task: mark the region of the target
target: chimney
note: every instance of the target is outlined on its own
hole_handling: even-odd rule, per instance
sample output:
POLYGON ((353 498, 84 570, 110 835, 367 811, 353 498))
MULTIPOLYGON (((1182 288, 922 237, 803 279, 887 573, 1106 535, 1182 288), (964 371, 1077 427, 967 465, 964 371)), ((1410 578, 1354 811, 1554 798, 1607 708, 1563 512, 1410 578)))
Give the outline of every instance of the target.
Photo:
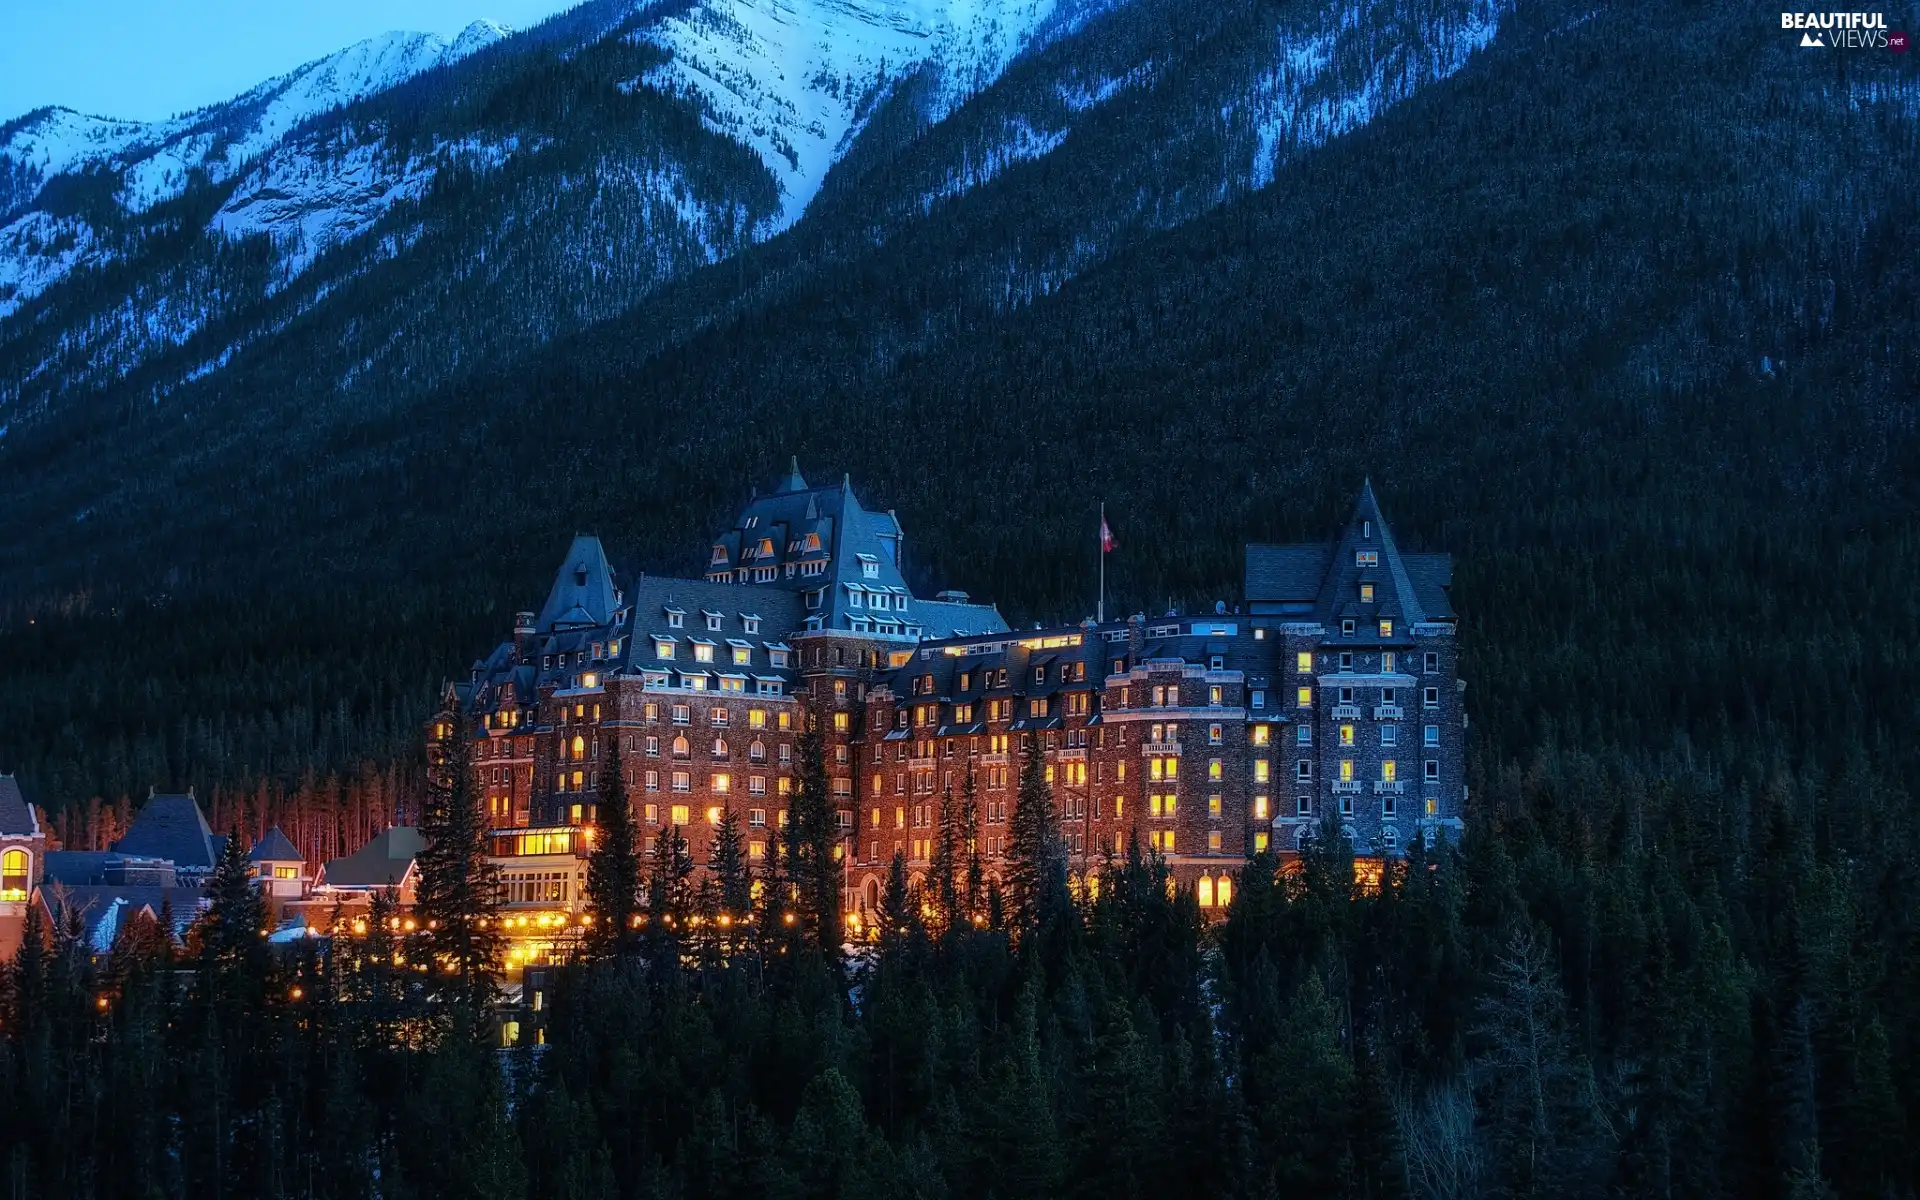
POLYGON ((531 657, 534 643, 534 612, 522 611, 515 614, 514 638, 517 656, 523 659, 531 657))

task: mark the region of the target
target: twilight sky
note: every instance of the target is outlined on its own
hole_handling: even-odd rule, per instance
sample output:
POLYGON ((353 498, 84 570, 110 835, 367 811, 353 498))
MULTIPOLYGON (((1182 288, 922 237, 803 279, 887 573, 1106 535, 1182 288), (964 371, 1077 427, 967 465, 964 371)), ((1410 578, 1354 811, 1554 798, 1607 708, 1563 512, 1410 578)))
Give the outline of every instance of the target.
POLYGON ((402 29, 451 34, 482 17, 522 30, 578 0, 68 0, 0 0, 0 124, 41 105, 56 104, 111 117, 155 119, 230 97, 274 75, 378 33, 402 29))

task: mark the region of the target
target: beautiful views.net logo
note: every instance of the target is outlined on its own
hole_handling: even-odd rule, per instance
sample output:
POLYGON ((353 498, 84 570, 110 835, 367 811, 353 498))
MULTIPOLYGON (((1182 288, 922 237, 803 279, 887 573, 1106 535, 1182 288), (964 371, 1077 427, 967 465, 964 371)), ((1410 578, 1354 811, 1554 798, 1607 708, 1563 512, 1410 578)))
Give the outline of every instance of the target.
POLYGON ((1875 12, 1782 12, 1782 29, 1802 31, 1801 47, 1864 49, 1886 49, 1905 50, 1907 42, 1904 33, 1889 33, 1884 14, 1875 12))

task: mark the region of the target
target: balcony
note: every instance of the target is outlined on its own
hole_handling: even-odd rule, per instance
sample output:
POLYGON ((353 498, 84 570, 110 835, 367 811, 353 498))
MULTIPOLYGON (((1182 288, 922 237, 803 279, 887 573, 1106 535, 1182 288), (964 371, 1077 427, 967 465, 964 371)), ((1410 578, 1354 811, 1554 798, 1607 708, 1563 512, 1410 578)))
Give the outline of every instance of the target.
POLYGON ((1358 720, 1362 714, 1359 706, 1354 704, 1342 704, 1333 707, 1331 714, 1333 720, 1358 720))
POLYGON ((1400 720, 1404 718, 1403 708, 1397 704, 1380 704, 1373 709, 1373 719, 1377 721, 1400 720))
POLYGON ((1361 782, 1352 780, 1343 780, 1332 783, 1333 794, 1358 794, 1361 790, 1361 782))
POLYGON ((1176 741, 1166 742, 1156 742, 1150 741, 1142 743, 1142 753, 1147 756, 1164 755, 1172 755, 1176 756, 1182 754, 1182 744, 1176 741))
POLYGON ((1405 782, 1396 780, 1392 781, 1381 780, 1373 782, 1373 793, 1377 795, 1390 794, 1398 795, 1405 793, 1405 782))

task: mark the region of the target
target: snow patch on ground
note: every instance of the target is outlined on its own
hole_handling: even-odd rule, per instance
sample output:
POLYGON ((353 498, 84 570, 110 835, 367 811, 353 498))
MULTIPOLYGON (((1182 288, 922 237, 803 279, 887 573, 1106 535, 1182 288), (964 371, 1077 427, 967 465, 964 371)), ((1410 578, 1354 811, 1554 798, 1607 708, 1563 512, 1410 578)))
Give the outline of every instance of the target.
POLYGON ((1472 53, 1486 46, 1497 33, 1501 17, 1511 10, 1511 0, 1470 0, 1461 8, 1441 5, 1397 15, 1382 24, 1372 23, 1370 11, 1358 6, 1342 8, 1333 22, 1316 30, 1289 33, 1280 45, 1274 70, 1256 81, 1247 101, 1222 113, 1228 121, 1243 115, 1254 123, 1255 141, 1250 174, 1254 188, 1270 184, 1279 164, 1290 152, 1318 145, 1368 123, 1380 112, 1429 84, 1460 71, 1472 53))
POLYGON ((520 138, 512 136, 495 141, 470 138, 440 144, 431 153, 399 158, 377 139, 342 149, 309 141, 288 145, 270 156, 242 181, 211 223, 213 232, 232 238, 266 234, 284 256, 281 285, 303 273, 320 254, 367 231, 397 204, 422 197, 439 171, 456 164, 477 170, 495 170, 523 146, 520 138))
POLYGON ((1055 150, 1067 139, 1068 130, 1037 130, 1025 120, 1017 118, 1005 121, 1002 136, 977 157, 970 153, 961 163, 947 173, 940 186, 921 198, 922 213, 929 211, 937 202, 984 185, 1014 163, 1039 158, 1055 150))
POLYGON ((710 127, 755 149, 782 187, 783 203, 771 234, 792 225, 817 192, 825 176, 863 126, 866 100, 929 61, 940 67, 942 84, 935 98, 935 121, 999 76, 1055 8, 1055 0, 705 0, 684 14, 673 16, 637 35, 673 52, 672 61, 648 75, 646 83, 700 100, 710 127))
POLYGON ((33 211, 0 228, 0 320, 7 317, 72 271, 82 260, 95 256, 97 241, 93 230, 83 220, 33 211))
POLYGON ((1121 76, 1096 78, 1091 80, 1075 79, 1059 86, 1058 93, 1062 102, 1074 113, 1083 112, 1105 103, 1121 92, 1143 85, 1151 79, 1154 68, 1153 62, 1144 63, 1121 76))

